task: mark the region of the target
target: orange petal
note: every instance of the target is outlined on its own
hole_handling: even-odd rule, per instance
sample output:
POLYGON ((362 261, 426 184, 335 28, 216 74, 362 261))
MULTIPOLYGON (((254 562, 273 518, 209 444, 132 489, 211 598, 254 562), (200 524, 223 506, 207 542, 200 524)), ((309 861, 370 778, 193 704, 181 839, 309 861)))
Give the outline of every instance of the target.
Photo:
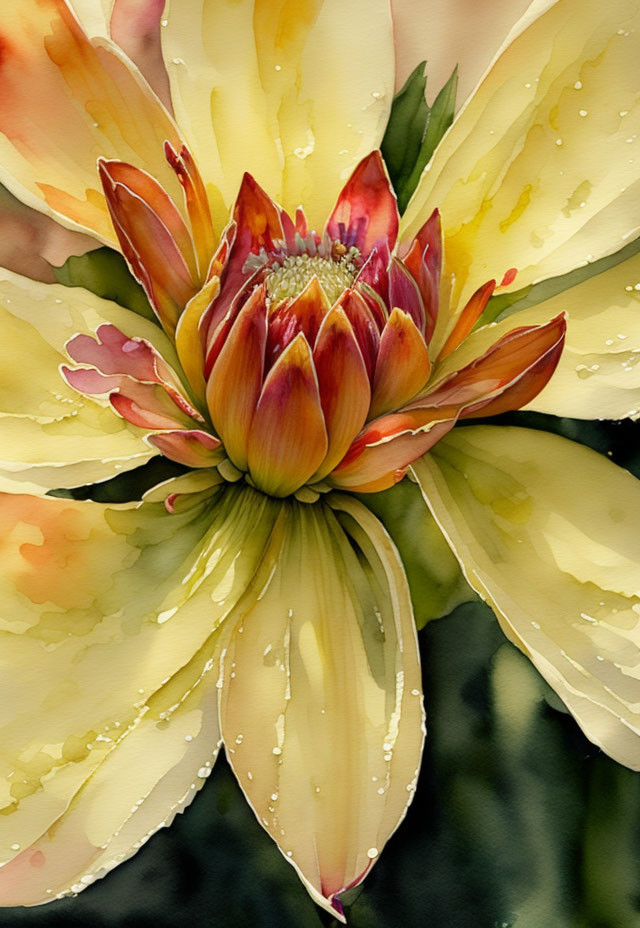
POLYGON ((327 452, 328 438, 321 406, 318 385, 310 349, 304 336, 301 332, 287 347, 267 376, 251 427, 248 446, 248 460, 250 473, 258 488, 269 495, 281 497, 292 493, 301 486, 317 471, 327 452))
POLYGON ((476 291, 464 307, 438 355, 438 360, 442 360, 454 351, 470 333, 483 312, 496 287, 496 280, 490 280, 476 291))
POLYGON ((534 399, 548 383, 557 366, 564 347, 565 332, 563 327, 558 325, 559 334, 557 338, 545 352, 514 380, 512 384, 500 393, 496 398, 480 403, 462 411, 461 418, 471 418, 492 416, 522 408, 534 399))
MULTIPOLYGON (((109 191, 116 186, 122 186, 130 194, 143 200, 164 226, 180 251, 194 281, 198 279, 198 273, 192 237, 176 204, 158 182, 146 172, 126 162, 100 158, 98 164, 110 210, 116 209, 119 201, 109 202, 109 191)), ((126 214, 122 217, 117 215, 116 219, 121 226, 126 219, 126 214)), ((134 241, 133 243, 137 250, 146 243, 134 241)))
POLYGON ((170 193, 180 189, 162 151, 164 140, 180 145, 177 129, 163 106, 114 45, 101 37, 89 41, 67 3, 62 0, 22 0, 18 3, 4 5, 0 36, 2 55, 0 62, 0 155, 4 182, 31 205, 57 214, 112 244, 116 241, 95 168, 97 154, 145 167, 170 193))
POLYGON ((417 410, 385 416, 368 424, 359 437, 354 442, 340 465, 331 473, 329 482, 333 485, 355 492, 376 492, 389 488, 403 478, 409 465, 422 456, 454 426, 457 419, 456 409, 449 407, 441 410, 417 410))
MULTIPOLYGON (((469 416, 481 403, 484 409, 487 402, 496 399, 531 373, 531 382, 526 389, 522 383, 519 389, 511 395, 514 401, 521 395, 529 397, 523 402, 529 402, 547 382, 560 356, 566 330, 564 313, 543 325, 522 327, 513 330, 499 340, 483 355, 437 384, 428 392, 407 406, 412 409, 438 407, 454 404, 462 411, 462 415, 469 416), (537 364, 546 358, 541 371, 537 364)), ((500 405, 505 407, 501 411, 517 408, 505 401, 500 405)))
POLYGON ((428 351, 424 340, 410 315, 398 308, 394 308, 383 331, 376 364, 370 419, 403 405, 415 396, 427 383, 430 372, 430 363, 428 351))
POLYGON ((250 428, 263 383, 265 351, 267 334, 267 308, 264 288, 258 288, 239 313, 216 361, 208 381, 206 394, 208 406, 215 429, 221 437, 228 455, 236 466, 242 470, 247 470, 247 447, 250 428))
POLYGON ((196 292, 197 288, 184 257, 169 229, 150 205, 122 184, 113 181, 104 162, 99 162, 99 169, 113 222, 122 249, 134 275, 144 288, 157 315, 166 331, 172 336, 179 316, 186 304, 196 292))
POLYGON ((335 307, 324 319, 313 353, 313 358, 318 378, 320 398, 329 440, 327 454, 314 478, 319 480, 332 470, 344 455, 366 420, 370 399, 370 386, 366 368, 351 325, 341 307, 335 307))
POLYGON ((187 147, 183 145, 178 153, 169 142, 165 142, 164 150, 168 162, 174 171, 183 189, 186 209, 189 216, 198 262, 199 280, 204 280, 215 249, 215 237, 212 218, 205 187, 200 174, 187 147))
POLYGON ((325 293, 317 277, 314 276, 297 296, 278 305, 270 316, 267 352, 267 369, 269 369, 277 358, 298 333, 302 332, 310 345, 314 345, 323 320, 331 307, 325 293))

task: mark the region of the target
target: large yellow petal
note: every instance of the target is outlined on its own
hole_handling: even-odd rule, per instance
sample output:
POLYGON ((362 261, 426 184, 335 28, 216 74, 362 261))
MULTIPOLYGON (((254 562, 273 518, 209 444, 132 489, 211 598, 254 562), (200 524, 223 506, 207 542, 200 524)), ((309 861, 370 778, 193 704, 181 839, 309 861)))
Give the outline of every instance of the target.
POLYGON ((83 396, 66 385, 58 367, 69 360, 63 345, 77 332, 92 334, 101 323, 112 323, 125 333, 147 338, 171 364, 175 354, 168 340, 157 326, 138 315, 81 289, 38 283, 0 268, 0 489, 18 492, 76 486, 102 480, 143 463, 156 452, 143 442, 145 431, 129 424, 116 415, 106 402, 83 396))
POLYGON ((544 324, 562 312, 566 312, 567 330, 565 344, 559 363, 548 384, 525 408, 554 415, 588 419, 605 418, 617 419, 640 417, 640 255, 636 255, 612 268, 535 306, 515 312, 499 322, 484 326, 473 333, 436 369, 435 378, 439 380, 482 354, 498 339, 511 330, 523 326, 544 324))
POLYGON ((321 230, 339 191, 361 158, 379 145, 388 118, 394 83, 393 41, 389 5, 385 0, 354 0, 346 7, 342 0, 197 0, 168 0, 162 37, 176 115, 206 179, 221 190, 227 207, 235 199, 244 170, 251 172, 265 189, 289 211, 302 203, 314 228, 321 230))
MULTIPOLYGON (((403 219, 401 235, 415 234, 436 205, 441 211, 445 240, 446 282, 453 274, 452 304, 457 312, 480 284, 514 266, 519 272, 513 287, 560 274, 620 249, 637 230, 640 201, 638 146, 640 103, 636 78, 639 43, 640 6, 633 0, 614 0, 606 5, 596 0, 545 0, 533 7, 544 12, 524 29, 515 28, 516 38, 501 54, 444 139, 425 172, 403 219)), ((448 322, 445 313, 439 325, 438 340, 448 322)))
POLYGON ((107 38, 88 39, 65 0, 22 0, 4 9, 1 30, 0 93, 0 180, 25 203, 46 212, 72 228, 81 228, 110 244, 117 244, 96 169, 97 157, 121 159, 146 169, 181 200, 180 186, 164 158, 163 141, 180 146, 179 136, 170 116, 130 61, 107 38))
POLYGON ((155 830, 184 802, 200 767, 208 765, 219 741, 215 716, 215 632, 246 591, 265 549, 279 507, 254 491, 228 487, 214 489, 183 511, 169 516, 162 502, 106 508, 98 504, 11 495, 0 496, 0 625, 1 650, 0 696, 0 862, 16 861, 0 871, 0 901, 7 904, 43 902, 66 890, 88 874, 113 865, 133 851, 147 830, 155 830), (146 803, 130 822, 132 806, 149 794, 146 803))
POLYGON ((362 880, 402 818, 414 792, 424 734, 419 659, 408 586, 395 547, 378 520, 360 504, 338 495, 329 506, 285 503, 250 596, 237 610, 237 624, 230 636, 222 666, 221 729, 231 765, 258 819, 299 874, 313 898, 334 915, 340 914, 339 893, 362 880))
POLYGON ((640 484, 630 474, 590 449, 550 434, 521 428, 485 427, 457 428, 413 468, 429 507, 450 542, 472 587, 492 606, 507 636, 524 651, 566 704, 588 737, 621 764, 640 770, 640 484))

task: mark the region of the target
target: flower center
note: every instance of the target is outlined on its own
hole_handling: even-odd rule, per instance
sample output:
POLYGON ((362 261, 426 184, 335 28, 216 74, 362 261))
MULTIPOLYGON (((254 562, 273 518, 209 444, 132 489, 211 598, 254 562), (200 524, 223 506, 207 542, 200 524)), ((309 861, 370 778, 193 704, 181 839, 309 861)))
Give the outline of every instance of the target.
POLYGON ((265 280, 268 295, 272 301, 277 302, 296 296, 302 292, 315 275, 331 305, 333 305, 344 290, 350 287, 353 283, 358 271, 355 262, 359 254, 358 249, 352 247, 336 258, 305 254, 287 256, 273 263, 271 272, 265 280))

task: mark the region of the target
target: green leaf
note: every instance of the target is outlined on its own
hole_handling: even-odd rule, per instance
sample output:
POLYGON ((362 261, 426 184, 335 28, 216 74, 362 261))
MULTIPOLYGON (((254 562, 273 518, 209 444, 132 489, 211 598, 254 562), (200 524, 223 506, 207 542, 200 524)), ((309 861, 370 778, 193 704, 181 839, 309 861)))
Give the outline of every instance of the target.
POLYGON ((72 256, 60 267, 52 267, 58 282, 69 287, 82 287, 103 298, 111 300, 155 322, 157 318, 151 307, 143 289, 130 272, 123 256, 114 250, 107 247, 103 247, 81 256, 72 256))
POLYGON ((444 616, 462 603, 476 600, 477 596, 465 580, 458 563, 441 531, 425 504, 418 486, 406 478, 391 489, 375 494, 361 494, 357 497, 379 518, 391 536, 398 549, 406 571, 412 596, 417 628, 421 629, 431 620, 444 616))
POLYGON ((426 79, 424 74, 426 61, 422 61, 413 71, 395 98, 392 105, 389 120, 381 146, 382 153, 387 166, 392 183, 398 195, 405 186, 419 156, 425 133, 429 112, 425 97, 426 79))
POLYGON ((399 202, 401 212, 403 212, 416 188, 423 170, 431 159, 437 146, 452 123, 454 115, 458 80, 457 65, 451 76, 439 93, 429 113, 426 125, 424 138, 412 172, 403 187, 399 202))
POLYGON ((454 116, 458 76, 456 68, 444 87, 440 90, 431 109, 425 99, 426 78, 424 72, 426 62, 422 62, 414 70, 393 101, 388 125, 381 145, 381 149, 397 196, 400 213, 404 211, 424 169, 431 158, 436 147, 451 124, 454 116))

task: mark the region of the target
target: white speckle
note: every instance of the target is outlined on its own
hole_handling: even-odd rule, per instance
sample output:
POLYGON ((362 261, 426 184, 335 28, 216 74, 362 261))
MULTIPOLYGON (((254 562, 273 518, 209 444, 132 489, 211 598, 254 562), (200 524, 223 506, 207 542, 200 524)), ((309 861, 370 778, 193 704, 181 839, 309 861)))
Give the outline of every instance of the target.
POLYGON ((272 753, 277 756, 281 755, 282 753, 282 751, 280 747, 275 747, 272 749, 272 753))
POLYGON ((580 111, 579 109, 579 114, 581 117, 585 117, 588 115, 588 111, 583 109, 581 109, 580 111))
POLYGON ((212 771, 210 767, 205 766, 200 768, 197 772, 197 776, 200 778, 205 779, 209 777, 212 771))
POLYGON ((582 89, 583 83, 579 80, 574 83, 574 87, 577 91, 578 90, 582 89))
POLYGON ((374 847, 368 849, 367 854, 368 858, 373 860, 374 859, 378 856, 378 849, 374 847))
POLYGON ((563 142, 562 138, 558 138, 555 143, 557 147, 558 146, 562 146, 563 142))

